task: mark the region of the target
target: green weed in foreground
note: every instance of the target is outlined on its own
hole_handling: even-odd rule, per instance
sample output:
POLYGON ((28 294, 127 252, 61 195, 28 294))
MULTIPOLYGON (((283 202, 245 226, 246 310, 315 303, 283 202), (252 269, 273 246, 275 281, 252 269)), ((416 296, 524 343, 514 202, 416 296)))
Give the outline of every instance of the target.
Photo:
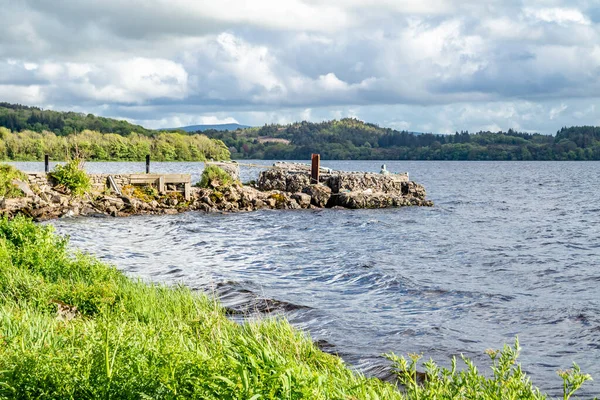
POLYGON ((82 167, 82 160, 78 159, 74 159, 63 165, 57 165, 50 175, 59 185, 63 185, 70 190, 74 195, 80 196, 91 190, 91 181, 89 177, 82 167))
POLYGON ((27 182, 27 178, 25 174, 12 166, 5 164, 0 164, 0 198, 12 198, 23 197, 24 193, 15 185, 11 182, 15 179, 18 179, 27 182))
MULTIPOLYGON (((408 359, 391 354, 386 357, 393 362, 395 372, 399 381, 406 389, 408 398, 415 399, 492 399, 537 400, 546 398, 538 389, 534 387, 517 362, 517 358, 520 350, 519 342, 516 338, 514 347, 505 345, 502 351, 492 350, 486 351, 492 361, 492 375, 487 377, 479 372, 473 362, 463 356, 463 361, 467 367, 463 370, 458 371, 456 358, 452 358, 452 365, 451 369, 441 368, 431 360, 424 363, 426 372, 419 383, 417 371, 417 363, 422 356, 411 354, 408 359)), ((587 381, 592 379, 590 375, 582 374, 578 366, 574 363, 574 369, 567 371, 559 371, 559 375, 563 378, 563 399, 567 400, 587 381)))
MULTIPOLYGON (((117 270, 91 257, 67 251, 67 240, 53 234, 51 226, 36 225, 23 217, 12 220, 0 220, 0 399, 29 398, 53 399, 395 399, 476 399, 543 398, 524 376, 485 380, 473 367, 464 375, 440 371, 429 365, 430 379, 421 387, 409 379, 416 367, 416 357, 410 365, 391 355, 406 386, 406 393, 392 385, 364 377, 348 369, 339 358, 323 353, 314 346, 309 337, 293 328, 283 319, 258 320, 239 325, 227 319, 221 307, 212 299, 183 287, 167 287, 130 280, 117 270)), ((505 349, 495 367, 507 356, 513 364, 517 355, 505 349)), ((578 377, 578 372, 565 375, 578 377)))

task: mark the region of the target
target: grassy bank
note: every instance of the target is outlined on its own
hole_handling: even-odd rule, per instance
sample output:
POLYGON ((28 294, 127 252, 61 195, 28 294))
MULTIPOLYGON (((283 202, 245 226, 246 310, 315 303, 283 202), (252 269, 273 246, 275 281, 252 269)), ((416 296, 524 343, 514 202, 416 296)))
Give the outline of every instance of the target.
MULTIPOLYGON (((181 398, 216 399, 399 399, 405 396, 392 385, 363 377, 349 370, 339 358, 323 353, 314 346, 309 338, 280 319, 257 321, 239 325, 228 320, 220 306, 214 300, 183 287, 152 286, 126 278, 123 274, 91 257, 66 251, 67 240, 54 234, 51 227, 36 225, 23 217, 12 221, 0 220, 0 398, 83 399, 91 398, 118 399, 181 398)), ((432 370, 423 388, 413 381, 415 365, 390 355, 407 387, 407 398, 433 399, 468 398, 472 399, 543 398, 531 385, 515 363, 516 355, 506 350, 497 357, 498 377, 485 378, 476 372, 455 373, 432 370), (505 353, 506 365, 502 370, 499 363, 505 353)))

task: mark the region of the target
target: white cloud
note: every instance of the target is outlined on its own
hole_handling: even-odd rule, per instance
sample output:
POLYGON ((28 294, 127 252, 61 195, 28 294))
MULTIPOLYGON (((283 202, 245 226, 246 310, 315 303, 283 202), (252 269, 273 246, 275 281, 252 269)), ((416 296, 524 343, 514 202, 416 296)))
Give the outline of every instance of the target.
POLYGON ((568 106, 564 104, 561 104, 560 106, 552 108, 549 113, 549 116, 550 120, 554 120, 566 110, 567 110, 568 106))
POLYGON ((326 90, 331 90, 335 91, 340 90, 344 90, 348 89, 348 84, 339 79, 335 74, 330 72, 329 74, 319 76, 318 80, 320 87, 326 90))
POLYGON ((229 33, 222 33, 217 37, 216 41, 220 46, 220 51, 215 55, 221 60, 221 66, 228 70, 237 80, 243 90, 250 90, 256 85, 260 86, 267 90, 279 89, 283 89, 283 85, 273 70, 273 66, 276 62, 275 58, 270 55, 267 46, 253 46, 229 33))
POLYGON ((528 7, 523 10, 525 16, 538 21, 550 23, 555 23, 561 25, 565 25, 574 23, 578 24, 588 25, 592 22, 579 10, 574 8, 562 8, 558 7, 550 8, 536 8, 528 7))
POLYGON ((17 85, 4 85, 0 84, 0 97, 3 101, 24 104, 42 104, 46 98, 40 85, 27 85, 23 86, 17 85))

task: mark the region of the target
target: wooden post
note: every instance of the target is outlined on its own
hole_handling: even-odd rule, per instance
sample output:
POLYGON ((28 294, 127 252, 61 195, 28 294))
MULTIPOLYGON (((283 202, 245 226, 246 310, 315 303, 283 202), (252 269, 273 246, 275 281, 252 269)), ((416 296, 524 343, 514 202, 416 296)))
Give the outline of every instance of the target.
POLYGON ((46 174, 49 173, 49 156, 47 153, 44 157, 45 172, 46 174))
POLYGON ((150 172, 150 155, 148 155, 150 154, 146 155, 146 174, 149 174, 150 172))
POLYGON ((318 184, 319 182, 320 160, 320 154, 312 154, 311 158, 312 163, 311 168, 311 184, 318 184))

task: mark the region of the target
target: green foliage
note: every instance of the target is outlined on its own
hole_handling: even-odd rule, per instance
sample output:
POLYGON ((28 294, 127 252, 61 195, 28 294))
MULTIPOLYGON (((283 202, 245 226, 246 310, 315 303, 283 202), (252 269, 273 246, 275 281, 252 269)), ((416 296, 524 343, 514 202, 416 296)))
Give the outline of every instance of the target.
POLYGON ((227 319, 223 309, 210 298, 186 288, 150 285, 130 280, 114 268, 107 266, 88 256, 68 253, 66 239, 53 235, 51 226, 36 225, 24 218, 18 217, 12 221, 0 220, 0 399, 27 398, 62 399, 76 398, 161 399, 402 399, 394 386, 353 373, 339 358, 319 351, 307 336, 293 328, 283 319, 255 320, 241 326, 227 319), (61 307, 75 310, 70 317, 61 313, 61 307))
POLYGON ((31 130, 36 132, 49 131, 63 136, 83 131, 87 129, 98 131, 104 133, 116 133, 122 135, 127 135, 133 132, 145 135, 151 135, 152 131, 125 121, 95 116, 91 114, 87 114, 72 112, 62 112, 50 110, 43 110, 39 108, 7 103, 0 103, 0 126, 4 126, 13 131, 31 130))
POLYGON ((276 159, 310 159, 311 153, 320 153, 323 159, 380 159, 403 160, 600 160, 600 127, 574 127, 561 129, 555 136, 517 132, 511 129, 506 132, 479 132, 471 135, 468 131, 457 132, 453 135, 420 134, 383 128, 351 118, 314 123, 304 121, 287 125, 266 125, 262 127, 231 131, 209 130, 202 132, 210 137, 222 140, 231 151, 233 158, 276 159))
MULTIPOLYGON (((391 354, 385 356, 393 362, 394 369, 399 381, 406 389, 408 399, 454 399, 499 400, 511 399, 520 400, 540 400, 548 398, 532 385, 531 381, 522 370, 517 360, 520 349, 517 338, 513 347, 505 345, 502 351, 494 350, 485 351, 492 359, 491 377, 481 374, 472 361, 463 356, 462 359, 465 365, 464 369, 458 371, 456 358, 452 358, 452 365, 450 369, 440 367, 431 360, 423 363, 426 373, 420 377, 416 366, 422 356, 414 354, 409 355, 409 359, 391 354)), ((590 375, 582 374, 576 363, 573 370, 559 372, 564 381, 564 399, 567 400, 586 381, 591 379, 590 375)))
POLYGON ((24 173, 13 167, 9 165, 4 164, 0 164, 0 198, 12 198, 23 197, 24 193, 15 185, 11 182, 15 179, 18 179, 27 182, 27 177, 24 173))
POLYGON ((69 189, 74 195, 79 196, 83 195, 91 190, 91 180, 81 165, 83 160, 78 159, 74 159, 63 165, 57 165, 50 175, 58 185, 62 185, 69 189))
POLYGON ((202 174, 201 179, 196 186, 203 188, 224 188, 232 185, 234 181, 230 174, 221 168, 215 165, 207 165, 204 169, 202 174))
POLYGON ((568 370, 562 370, 558 371, 558 375, 563 379, 563 400, 567 400, 587 381, 593 380, 589 374, 583 374, 581 371, 579 366, 575 363, 573 363, 573 368, 568 370))
POLYGON ((46 153, 54 160, 61 160, 81 157, 87 160, 100 161, 143 161, 148 153, 155 161, 203 161, 207 159, 225 160, 229 158, 230 153, 222 141, 210 139, 203 135, 191 135, 176 133, 154 133, 150 136, 133 133, 126 136, 110 133, 101 133, 88 130, 66 136, 58 136, 54 133, 45 131, 40 133, 32 131, 24 131, 15 134, 4 128, 0 128, 0 159, 21 160, 42 160, 46 153))

